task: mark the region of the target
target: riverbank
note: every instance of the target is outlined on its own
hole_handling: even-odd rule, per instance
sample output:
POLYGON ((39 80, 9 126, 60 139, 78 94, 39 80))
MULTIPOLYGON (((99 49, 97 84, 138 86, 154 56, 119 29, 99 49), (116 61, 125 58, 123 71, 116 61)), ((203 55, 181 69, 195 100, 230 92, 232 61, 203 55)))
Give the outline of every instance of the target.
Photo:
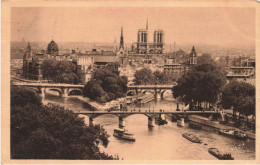
MULTIPOLYGON (((218 124, 220 123, 216 121, 212 121, 207 118, 208 117, 204 117, 197 115, 191 115, 187 118, 189 118, 189 121, 205 125, 211 127, 212 127, 217 130, 224 129, 235 129, 239 130, 238 128, 225 125, 221 124, 218 124)), ((252 132, 248 131, 244 131, 248 136, 250 139, 254 139, 255 141, 255 134, 252 132)))
POLYGON ((113 100, 109 102, 105 103, 99 103, 87 97, 77 96, 76 98, 83 102, 84 102, 89 105, 92 110, 106 111, 113 110, 119 110, 120 108, 120 103, 125 101, 125 98, 120 98, 116 100, 113 100))

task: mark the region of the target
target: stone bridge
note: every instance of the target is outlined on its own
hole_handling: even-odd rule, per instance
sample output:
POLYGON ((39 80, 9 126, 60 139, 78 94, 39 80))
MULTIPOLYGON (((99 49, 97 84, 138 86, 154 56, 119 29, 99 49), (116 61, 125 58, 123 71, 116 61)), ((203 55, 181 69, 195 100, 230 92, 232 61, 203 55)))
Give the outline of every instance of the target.
MULTIPOLYGON (((83 84, 72 84, 52 83, 43 83, 39 82, 35 83, 21 82, 14 82, 13 85, 18 86, 22 86, 30 88, 34 90, 38 93, 42 94, 44 96, 47 90, 56 91, 58 92, 60 96, 65 97, 66 97, 73 91, 79 91, 82 95, 84 86, 83 84)), ((153 93, 155 97, 160 98, 162 98, 164 93, 168 90, 169 91, 171 91, 173 87, 174 86, 178 84, 176 83, 177 84, 169 85, 140 85, 128 86, 128 90, 127 94, 131 93, 134 94, 149 92, 153 93)))
POLYGON ((157 112, 150 110, 130 110, 126 111, 109 111, 111 112, 105 111, 74 111, 74 113, 79 114, 85 115, 89 117, 89 125, 93 125, 94 123, 94 119, 102 115, 114 115, 118 117, 119 119, 119 127, 125 127, 125 118, 126 118, 131 115, 134 115, 139 114, 144 115, 148 117, 148 125, 149 127, 153 127, 155 123, 155 117, 157 117, 163 114, 174 115, 179 115, 184 116, 198 114, 206 114, 211 115, 216 114, 220 114, 220 111, 171 111, 173 112, 166 111, 168 112, 160 111, 155 111, 157 112))
POLYGON ((175 83, 171 85, 134 85, 128 86, 128 89, 127 96, 131 94, 134 95, 132 94, 137 94, 142 93, 149 92, 153 93, 156 98, 163 98, 164 93, 167 91, 168 91, 172 92, 172 88, 178 84, 176 83, 175 83))
POLYGON ((44 97, 47 90, 56 91, 58 92, 60 96, 65 97, 66 97, 73 91, 77 91, 81 93, 82 95, 83 91, 84 85, 76 84, 64 84, 42 83, 30 83, 20 82, 16 82, 12 84, 16 86, 22 86, 30 88, 34 90, 38 93, 42 94, 43 98, 44 97))

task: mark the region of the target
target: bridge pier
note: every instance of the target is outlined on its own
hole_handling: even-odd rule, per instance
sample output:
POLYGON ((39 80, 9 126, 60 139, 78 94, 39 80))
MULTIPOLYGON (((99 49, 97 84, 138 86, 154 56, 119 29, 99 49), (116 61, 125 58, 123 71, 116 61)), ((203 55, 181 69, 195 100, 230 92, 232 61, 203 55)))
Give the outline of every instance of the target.
POLYGON ((162 94, 161 89, 159 89, 155 88, 154 95, 155 93, 155 98, 157 99, 161 99, 161 92, 162 94))
POLYGON ((46 90, 46 89, 41 88, 41 96, 43 100, 45 98, 46 90))
POLYGON ((61 91, 60 96, 63 97, 68 97, 68 89, 67 88, 63 88, 61 91))
POLYGON ((155 95, 156 100, 157 99, 161 99, 161 93, 156 92, 155 95))
POLYGON ((123 117, 119 117, 119 128, 121 128, 125 127, 125 121, 123 117))
POLYGON ((94 124, 94 118, 90 117, 89 118, 89 126, 93 126, 94 124))
POLYGON ((185 122, 183 116, 181 119, 180 117, 180 122, 178 123, 177 121, 177 125, 180 126, 184 127, 185 126, 185 122))
POLYGON ((153 117, 148 117, 148 127, 154 127, 155 125, 155 121, 153 117))

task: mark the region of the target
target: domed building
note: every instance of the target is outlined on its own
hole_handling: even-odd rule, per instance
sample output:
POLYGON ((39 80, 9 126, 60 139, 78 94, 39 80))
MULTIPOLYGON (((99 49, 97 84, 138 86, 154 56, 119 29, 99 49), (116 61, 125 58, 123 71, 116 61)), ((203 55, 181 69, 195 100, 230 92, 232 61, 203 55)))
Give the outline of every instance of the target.
POLYGON ((54 40, 53 40, 48 44, 46 52, 48 54, 55 54, 55 55, 59 54, 59 51, 58 46, 54 40))
POLYGON ((70 61, 74 64, 77 69, 77 73, 80 75, 83 82, 89 80, 91 74, 89 73, 94 63, 94 57, 88 57, 78 56, 78 53, 74 50, 71 51, 71 53, 67 52, 62 54, 59 54, 59 49, 57 44, 53 39, 47 46, 47 51, 41 50, 42 51, 37 53, 33 53, 31 46, 28 42, 28 44, 23 60, 23 77, 27 79, 34 80, 42 80, 43 78, 42 69, 42 65, 43 61, 49 59, 61 61, 62 60, 70 61))

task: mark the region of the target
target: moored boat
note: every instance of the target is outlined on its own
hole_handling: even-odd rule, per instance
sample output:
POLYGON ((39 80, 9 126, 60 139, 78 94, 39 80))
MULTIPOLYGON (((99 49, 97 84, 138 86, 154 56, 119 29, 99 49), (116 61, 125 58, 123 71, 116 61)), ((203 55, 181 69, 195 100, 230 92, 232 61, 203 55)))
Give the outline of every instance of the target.
POLYGON ((245 133, 241 131, 235 131, 234 133, 236 138, 245 140, 246 139, 248 138, 248 135, 245 133))
POLYGON ((219 134, 226 135, 226 136, 235 137, 235 133, 234 135, 235 131, 235 129, 220 129, 219 132, 219 134))
POLYGON ((248 137, 247 134, 241 131, 240 131, 233 129, 221 129, 220 131, 219 129, 219 134, 225 135, 230 137, 234 137, 240 139, 246 139, 248 137))
POLYGON ((118 138, 130 141, 135 141, 135 138, 133 134, 129 133, 124 129, 123 129, 117 128, 119 129, 114 129, 113 137, 114 136, 118 138))
POLYGON ((163 125, 169 123, 167 121, 161 118, 161 116, 157 117, 155 117, 155 124, 159 125, 163 125))
POLYGON ((194 143, 201 143, 201 140, 197 137, 194 135, 190 133, 186 133, 182 134, 183 137, 189 140, 194 143))
POLYGON ((216 148, 209 148, 208 152, 212 154, 214 156, 221 160, 234 160, 234 159, 231 155, 230 153, 222 153, 216 148))

